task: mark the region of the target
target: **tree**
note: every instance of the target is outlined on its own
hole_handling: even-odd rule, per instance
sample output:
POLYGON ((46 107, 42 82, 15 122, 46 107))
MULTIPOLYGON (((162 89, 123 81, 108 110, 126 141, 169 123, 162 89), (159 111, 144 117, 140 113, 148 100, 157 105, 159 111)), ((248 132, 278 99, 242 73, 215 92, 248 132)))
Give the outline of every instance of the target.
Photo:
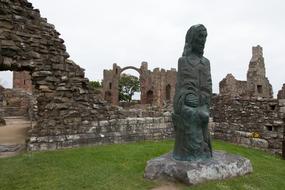
POLYGON ((95 90, 102 87, 102 84, 98 81, 90 81, 89 83, 91 87, 95 90))
POLYGON ((130 75, 124 74, 122 74, 119 81, 119 100, 122 101, 126 101, 130 102, 132 99, 133 94, 134 96, 134 92, 140 92, 140 82, 138 78, 138 77, 130 75))

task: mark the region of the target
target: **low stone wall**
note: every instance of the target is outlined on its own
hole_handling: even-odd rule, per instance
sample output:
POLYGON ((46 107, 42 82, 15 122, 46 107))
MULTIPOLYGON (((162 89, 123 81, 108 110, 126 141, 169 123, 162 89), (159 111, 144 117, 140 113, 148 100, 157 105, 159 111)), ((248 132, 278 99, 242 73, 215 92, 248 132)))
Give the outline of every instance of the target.
POLYGON ((52 150, 64 148, 79 147, 79 146, 94 145, 108 144, 117 143, 124 143, 137 141, 152 140, 172 139, 174 136, 174 131, 171 120, 171 116, 165 116, 163 117, 155 117, 133 118, 119 119, 107 120, 96 122, 95 121, 91 123, 92 128, 91 126, 88 130, 81 133, 64 135, 44 136, 39 137, 37 136, 33 136, 28 139, 27 148, 31 151, 52 150))
POLYGON ((237 99, 221 96, 217 96, 213 101, 213 114, 214 128, 213 130, 214 134, 214 138, 223 140, 238 144, 240 144, 269 151, 275 153, 281 154, 282 150, 283 132, 283 122, 280 116, 281 107, 277 99, 244 99, 237 99))

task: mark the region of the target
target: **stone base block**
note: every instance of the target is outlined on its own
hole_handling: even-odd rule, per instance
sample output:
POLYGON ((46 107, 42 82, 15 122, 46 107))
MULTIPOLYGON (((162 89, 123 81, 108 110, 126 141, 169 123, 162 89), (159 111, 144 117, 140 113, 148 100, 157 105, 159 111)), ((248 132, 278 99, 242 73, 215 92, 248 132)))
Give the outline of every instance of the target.
POLYGON ((145 178, 153 180, 157 179, 160 180, 177 181, 185 183, 189 185, 193 185, 205 182, 211 180, 221 180, 237 176, 241 176, 252 172, 253 170, 250 160, 247 159, 238 155, 229 154, 224 152, 218 151, 213 151, 213 158, 208 160, 201 160, 189 162, 187 161, 177 161, 172 158, 172 152, 153 159, 148 161, 145 170, 145 178))

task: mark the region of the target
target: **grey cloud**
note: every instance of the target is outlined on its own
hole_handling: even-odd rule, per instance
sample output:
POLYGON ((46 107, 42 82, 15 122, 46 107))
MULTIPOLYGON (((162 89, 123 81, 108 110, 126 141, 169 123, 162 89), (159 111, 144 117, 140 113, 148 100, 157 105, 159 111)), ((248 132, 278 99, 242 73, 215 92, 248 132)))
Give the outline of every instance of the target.
POLYGON ((39 0, 31 0, 35 8, 39 8, 43 17, 47 17, 49 22, 55 25, 65 41, 69 53, 74 61, 86 70, 87 77, 92 80, 102 80, 103 69, 111 68, 114 62, 124 66, 130 65, 139 66, 142 61, 148 61, 150 69, 157 67, 168 69, 177 67, 177 61, 183 50, 185 33, 192 24, 203 23, 208 29, 209 34, 204 55, 209 58, 211 62, 214 91, 218 92, 218 82, 229 73, 233 73, 238 79, 245 80, 247 68, 251 55, 251 46, 259 44, 263 47, 268 77, 273 86, 275 95, 285 81, 282 69, 284 63, 282 54, 285 41, 284 35, 285 29, 282 19, 285 15, 282 9, 285 5, 282 0, 241 0, 237 1, 219 0, 203 1, 189 0, 146 0, 142 1, 130 0, 107 0, 103 1, 95 0, 86 0, 82 1, 74 0, 51 0, 47 1, 39 0))

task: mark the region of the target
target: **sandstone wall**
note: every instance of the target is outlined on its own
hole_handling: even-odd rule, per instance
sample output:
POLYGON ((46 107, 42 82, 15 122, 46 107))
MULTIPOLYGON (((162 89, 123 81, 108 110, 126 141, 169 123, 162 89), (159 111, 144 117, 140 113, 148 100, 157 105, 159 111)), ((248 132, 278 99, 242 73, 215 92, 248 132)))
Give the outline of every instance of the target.
POLYGON ((272 98, 273 96, 272 86, 269 81, 266 75, 265 63, 263 55, 263 48, 259 45, 255 47, 252 47, 252 58, 251 58, 247 74, 247 83, 248 93, 250 97, 255 97, 272 98))
POLYGON ((32 82, 31 77, 29 72, 25 71, 20 72, 14 71, 13 74, 13 88, 16 89, 20 89, 26 91, 30 93, 32 93, 32 82))
POLYGON ((141 67, 137 68, 130 66, 122 68, 116 64, 113 64, 113 68, 110 70, 104 70, 103 75, 103 95, 105 100, 112 103, 114 105, 119 105, 118 93, 118 87, 120 76, 122 72, 128 69, 132 69, 137 71, 140 75, 139 80, 140 78, 141 94, 141 104, 150 104, 162 107, 163 105, 167 104, 172 103, 175 92, 176 78, 176 69, 167 70, 156 68, 152 71, 148 70, 148 62, 142 62, 141 67))
POLYGON ((134 142, 148 140, 155 140, 170 139, 174 137, 173 128, 170 116, 165 116, 163 117, 153 117, 137 118, 115 119, 98 121, 94 121, 89 124, 88 121, 84 121, 82 128, 87 128, 87 130, 78 130, 76 134, 57 134, 46 136, 32 136, 28 145, 28 149, 33 151, 46 150, 52 150, 61 148, 76 147, 88 145, 95 145, 115 143, 121 143, 134 142))
POLYGON ((5 89, 2 94, 2 102, 0 106, 0 109, 2 109, 2 114, 4 117, 17 116, 23 116, 31 119, 33 110, 35 98, 29 93, 28 92, 17 89, 5 89))
POLYGON ((218 96, 213 99, 213 121, 215 122, 214 133, 215 138, 224 140, 232 142, 271 151, 272 152, 281 153, 283 137, 283 122, 280 116, 280 107, 279 103, 277 99, 261 99, 253 98, 249 99, 245 98, 233 98, 226 96, 218 96))
POLYGON ((247 83, 246 81, 242 81, 236 80, 234 76, 232 74, 228 74, 219 84, 219 90, 221 95, 225 95, 234 97, 245 96, 247 92, 247 83))

